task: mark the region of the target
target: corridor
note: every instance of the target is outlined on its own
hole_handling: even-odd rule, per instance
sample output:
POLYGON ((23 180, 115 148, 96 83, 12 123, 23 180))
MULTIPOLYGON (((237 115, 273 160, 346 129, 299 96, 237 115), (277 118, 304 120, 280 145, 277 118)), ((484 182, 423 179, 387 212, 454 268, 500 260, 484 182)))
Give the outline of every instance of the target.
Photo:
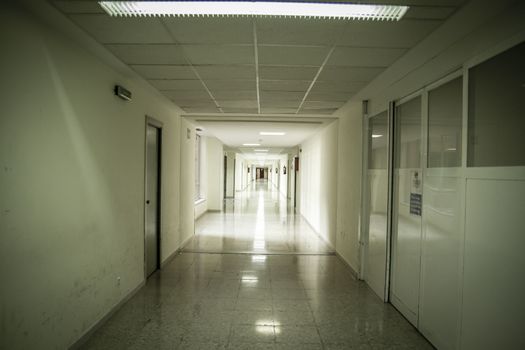
POLYGON ((277 193, 272 184, 265 181, 252 182, 236 199, 227 199, 224 213, 206 213, 196 224, 196 235, 177 257, 147 280, 146 285, 88 340, 84 349, 432 349, 431 345, 389 304, 384 303, 362 282, 356 280, 352 272, 309 227, 305 221, 294 214, 285 198, 277 193))
POLYGON ((258 180, 250 183, 244 191, 236 193, 238 197, 225 199, 224 212, 208 212, 196 221, 195 234, 184 250, 190 252, 249 253, 277 253, 322 254, 333 253, 333 249, 322 239, 315 232, 306 220, 300 215, 296 215, 288 200, 284 197, 272 183, 267 180, 258 180))

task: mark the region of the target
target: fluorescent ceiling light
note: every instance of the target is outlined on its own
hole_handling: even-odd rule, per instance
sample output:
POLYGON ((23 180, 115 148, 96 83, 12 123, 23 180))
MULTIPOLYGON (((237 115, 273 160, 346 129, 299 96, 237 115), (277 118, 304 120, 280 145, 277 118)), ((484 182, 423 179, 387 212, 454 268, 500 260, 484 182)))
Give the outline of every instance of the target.
POLYGON ((372 134, 372 138, 378 138, 383 136, 384 135, 378 134, 372 134))
POLYGON ((267 1, 99 1, 100 6, 111 16, 137 17, 144 16, 284 16, 288 17, 350 19, 367 20, 400 20, 408 10, 409 6, 380 5, 374 5, 343 3, 288 2, 284 1, 271 2, 267 1))
POLYGON ((256 143, 244 143, 243 146, 260 146, 260 144, 256 143))
POLYGON ((260 132, 260 135, 267 136, 282 136, 286 134, 285 132, 260 132))
POLYGON ((268 152, 268 149, 254 149, 254 152, 268 152))

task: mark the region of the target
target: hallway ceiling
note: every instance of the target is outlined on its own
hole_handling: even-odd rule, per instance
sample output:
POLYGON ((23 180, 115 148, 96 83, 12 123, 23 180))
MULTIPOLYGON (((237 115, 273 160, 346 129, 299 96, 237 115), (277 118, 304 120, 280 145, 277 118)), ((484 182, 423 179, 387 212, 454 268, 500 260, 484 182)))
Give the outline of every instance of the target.
POLYGON ((322 127, 333 120, 285 121, 274 121, 232 120, 202 119, 198 118, 194 122, 197 126, 203 129, 203 134, 209 136, 213 136, 217 138, 224 144, 229 147, 238 149, 248 157, 253 158, 259 158, 263 156, 270 157, 279 154, 288 148, 294 147, 312 135, 322 127), (258 134, 262 131, 271 132, 285 132, 284 136, 265 136, 258 134), (246 143, 257 143, 261 146, 242 146, 246 143), (267 150, 267 152, 255 152, 254 149, 260 149, 267 150))
POLYGON ((411 6, 404 18, 398 22, 356 21, 279 18, 172 18, 168 17, 128 18, 109 17, 94 1, 89 0, 51 1, 59 10, 176 104, 189 114, 209 115, 227 113, 246 115, 331 115, 355 94, 411 48, 444 22, 465 0, 372 0, 365 3, 399 4, 411 6))

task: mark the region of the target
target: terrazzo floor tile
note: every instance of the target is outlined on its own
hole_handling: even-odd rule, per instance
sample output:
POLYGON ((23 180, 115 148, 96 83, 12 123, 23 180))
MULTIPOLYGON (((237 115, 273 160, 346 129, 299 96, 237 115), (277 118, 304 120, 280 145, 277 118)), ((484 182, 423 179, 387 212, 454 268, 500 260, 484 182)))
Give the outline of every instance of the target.
POLYGON ((252 350, 377 349, 434 349, 430 344, 392 305, 383 303, 366 284, 356 279, 346 264, 332 254, 324 242, 314 234, 308 224, 290 210, 280 195, 263 183, 257 183, 241 194, 240 198, 226 202, 224 213, 206 213, 196 224, 196 235, 183 252, 150 277, 144 286, 85 342, 83 349, 248 349, 252 350))

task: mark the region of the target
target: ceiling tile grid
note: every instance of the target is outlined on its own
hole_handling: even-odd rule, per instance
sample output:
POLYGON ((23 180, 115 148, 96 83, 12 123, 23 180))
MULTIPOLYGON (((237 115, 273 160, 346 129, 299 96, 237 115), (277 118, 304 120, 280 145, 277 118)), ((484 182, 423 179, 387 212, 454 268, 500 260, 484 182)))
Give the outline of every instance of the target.
POLYGON ((125 18, 111 17, 103 12, 95 1, 88 0, 50 1, 54 6, 167 97, 188 113, 332 114, 354 95, 436 28, 462 5, 463 0, 372 0, 368 3, 384 3, 407 4, 411 6, 404 18, 398 22, 376 21, 282 18, 214 17, 159 17, 125 18))

